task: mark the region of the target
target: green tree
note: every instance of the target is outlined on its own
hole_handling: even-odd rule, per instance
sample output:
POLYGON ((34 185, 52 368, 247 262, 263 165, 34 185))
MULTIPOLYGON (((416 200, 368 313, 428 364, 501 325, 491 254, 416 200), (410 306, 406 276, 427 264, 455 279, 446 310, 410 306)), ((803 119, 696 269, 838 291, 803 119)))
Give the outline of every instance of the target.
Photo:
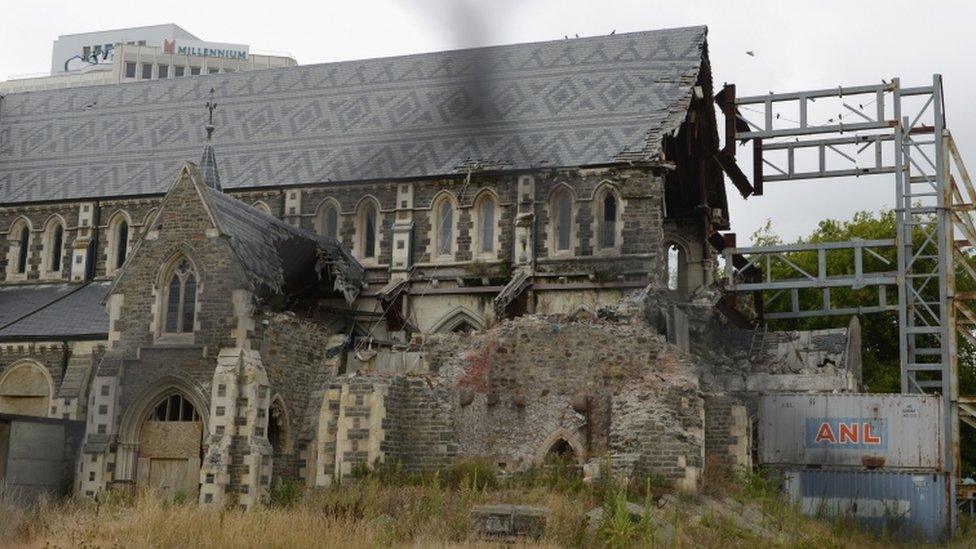
MULTIPOLYGON (((900 379, 897 311, 858 315, 861 325, 863 377, 864 388, 870 392, 900 392, 900 379)), ((809 236, 798 239, 797 243, 840 242, 859 238, 864 240, 891 239, 896 234, 894 211, 887 210, 876 213, 858 212, 849 220, 823 220, 809 236)), ((771 262, 771 268, 774 279, 798 278, 797 267, 813 275, 817 275, 818 261, 817 252, 791 252, 771 262)), ((976 395, 976 351, 964 338, 958 337, 960 395, 976 395)), ((849 316, 819 316, 810 318, 770 321, 769 328, 779 330, 803 330, 845 327, 850 320, 849 316)), ((879 301, 876 286, 859 289, 837 288, 830 291, 831 304, 837 308, 875 305, 879 301)), ((871 248, 871 253, 864 253, 863 272, 896 271, 896 249, 889 248, 871 248)), ((828 277, 854 273, 854 253, 850 249, 827 252, 826 263, 828 277)), ((962 425, 962 462, 964 475, 976 476, 976 430, 962 425)), ((791 301, 789 293, 766 292, 766 311, 771 312, 789 310, 791 301)), ((800 290, 798 296, 801 309, 815 310, 823 300, 823 292, 818 289, 800 290)), ((781 244, 782 240, 768 222, 752 236, 752 241, 757 245, 781 244)), ((956 274, 957 290, 962 291, 976 291, 976 282, 960 269, 956 274)), ((897 288, 887 287, 887 303, 897 303, 897 288)), ((916 246, 924 245, 924 239, 916 234, 916 246)), ((937 287, 925 288, 924 292, 937 292, 937 287)), ((924 269, 927 265, 921 264, 917 269, 924 269)))

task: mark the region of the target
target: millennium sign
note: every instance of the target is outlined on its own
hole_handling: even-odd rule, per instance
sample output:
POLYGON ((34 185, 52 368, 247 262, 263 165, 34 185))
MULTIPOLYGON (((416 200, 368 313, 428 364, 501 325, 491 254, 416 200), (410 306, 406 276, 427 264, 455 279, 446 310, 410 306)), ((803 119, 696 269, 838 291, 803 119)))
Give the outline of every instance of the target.
POLYGON ((164 40, 163 47, 163 53, 191 56, 246 60, 249 54, 248 50, 248 46, 242 45, 187 41, 180 40, 178 44, 176 39, 172 40, 164 40))

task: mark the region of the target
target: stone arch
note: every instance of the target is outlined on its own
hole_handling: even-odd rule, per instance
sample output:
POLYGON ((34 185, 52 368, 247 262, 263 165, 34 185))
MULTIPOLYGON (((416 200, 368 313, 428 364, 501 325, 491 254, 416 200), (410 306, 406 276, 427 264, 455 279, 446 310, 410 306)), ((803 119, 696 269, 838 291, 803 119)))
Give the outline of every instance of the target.
POLYGON ((457 242, 460 212, 458 199, 450 191, 442 190, 433 197, 429 211, 431 229, 430 234, 429 256, 432 261, 437 260, 447 261, 452 260, 457 249, 457 242))
POLYGON ((578 303, 566 314, 566 318, 570 320, 587 320, 589 321, 596 320, 597 316, 593 309, 592 309, 584 303, 578 303))
POLYGON ((181 492, 190 500, 195 499, 199 490, 200 467, 204 449, 203 444, 207 429, 209 409, 206 396, 196 383, 176 376, 166 376, 142 391, 124 413, 120 425, 116 479, 134 481, 139 487, 151 487, 160 491, 167 500, 181 492), (166 417, 161 418, 156 415, 160 405, 169 404, 167 411, 172 412, 173 401, 192 408, 190 412, 184 407, 166 417))
POLYGON ((54 387, 53 379, 47 369, 40 363, 31 359, 22 359, 13 363, 0 374, 0 413, 5 413, 43 417, 49 417, 54 387))
POLYGON ((46 278, 60 278, 64 264, 63 260, 67 236, 66 232, 67 224, 62 216, 58 214, 53 214, 45 221, 42 238, 41 277, 46 278))
POLYGON ((144 217, 143 222, 144 227, 143 232, 149 229, 150 225, 154 222, 156 215, 160 210, 157 208, 151 208, 144 217))
POLYGON ((585 449, 578 436, 562 426, 548 436, 545 440, 539 447, 536 453, 534 462, 538 465, 544 464, 551 454, 556 453, 565 456, 571 456, 572 460, 581 465, 586 461, 585 449))
POLYGON ((143 390, 132 402, 123 415, 120 424, 120 441, 125 444, 138 443, 139 428, 152 411, 156 402, 166 396, 178 392, 188 399, 198 412, 205 431, 209 419, 208 414, 209 407, 207 395, 199 385, 193 381, 180 376, 169 375, 162 378, 143 390))
POLYGON ((269 216, 272 216, 271 209, 269 205, 265 202, 261 200, 253 202, 252 206, 256 209, 269 216))
POLYGON ((463 306, 457 306, 444 315, 436 322, 433 325, 429 331, 431 333, 448 333, 457 331, 478 330, 482 330, 485 326, 485 322, 478 314, 463 306))
POLYGON ((338 201, 334 198, 330 197, 325 197, 317 206, 315 210, 314 225, 314 229, 317 234, 330 237, 338 240, 341 226, 341 207, 338 201))
POLYGON ((268 441, 271 445, 274 454, 282 454, 290 452, 292 443, 291 439, 290 420, 290 416, 288 412, 283 398, 279 395, 275 395, 269 407, 268 416, 268 423, 266 431, 268 441))
POLYGON ((664 257, 663 280, 664 286, 668 289, 676 292, 680 295, 687 295, 689 288, 688 263, 688 250, 687 245, 674 238, 669 238, 664 241, 663 246, 663 259, 664 257))
POLYGON ((109 221, 108 228, 108 244, 106 270, 107 274, 111 274, 120 269, 129 255, 132 247, 132 223, 131 216, 124 209, 119 209, 112 216, 109 221))

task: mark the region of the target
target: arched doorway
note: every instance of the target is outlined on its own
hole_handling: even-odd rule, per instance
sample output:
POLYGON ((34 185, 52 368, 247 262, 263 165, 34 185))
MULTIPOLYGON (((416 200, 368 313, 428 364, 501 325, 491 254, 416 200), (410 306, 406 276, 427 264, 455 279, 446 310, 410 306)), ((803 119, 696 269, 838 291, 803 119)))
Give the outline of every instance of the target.
POLYGON ((137 483, 138 487, 153 488, 168 501, 178 497, 191 502, 198 497, 200 469, 202 454, 203 423, 198 412, 188 398, 178 391, 172 391, 157 399, 142 423, 139 432, 138 446, 137 483))
POLYGON ((566 439, 558 439, 549 449, 546 456, 546 460, 549 461, 558 460, 567 463, 575 463, 578 459, 575 451, 566 439))
POLYGON ((9 368, 0 375, 0 413, 4 413, 44 417, 48 417, 52 391, 52 384, 50 376, 44 367, 33 361, 27 360, 12 364, 9 368))
POLYGON ((671 291, 676 292, 680 295, 686 295, 688 291, 687 254, 683 246, 676 243, 670 243, 665 246, 667 264, 666 262, 665 281, 666 287, 671 291))
POLYGON ((289 419, 283 402, 280 397, 276 397, 273 401, 269 409, 269 416, 267 434, 268 441, 271 446, 274 455, 284 454, 290 452, 289 433, 289 419))

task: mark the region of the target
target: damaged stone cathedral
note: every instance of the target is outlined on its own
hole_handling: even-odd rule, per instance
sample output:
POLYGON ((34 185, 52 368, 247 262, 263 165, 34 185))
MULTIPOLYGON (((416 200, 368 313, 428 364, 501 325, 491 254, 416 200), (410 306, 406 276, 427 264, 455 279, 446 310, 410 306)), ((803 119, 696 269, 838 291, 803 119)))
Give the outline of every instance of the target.
POLYGON ((860 384, 858 329, 795 333, 750 330, 750 312, 722 293, 716 274, 716 244, 730 227, 704 26, 396 57, 6 95, 0 104, 0 477, 27 490, 44 490, 51 473, 88 498, 107 490, 148 487, 214 504, 250 507, 267 501, 272 485, 287 479, 322 488, 367 466, 393 462, 412 472, 429 472, 464 459, 486 459, 505 472, 523 470, 556 453, 592 468, 606 462, 623 475, 652 474, 693 491, 708 467, 749 467, 756 394, 766 391, 854 391, 860 384), (66 439, 63 451, 42 455, 24 439, 50 431, 66 439))

